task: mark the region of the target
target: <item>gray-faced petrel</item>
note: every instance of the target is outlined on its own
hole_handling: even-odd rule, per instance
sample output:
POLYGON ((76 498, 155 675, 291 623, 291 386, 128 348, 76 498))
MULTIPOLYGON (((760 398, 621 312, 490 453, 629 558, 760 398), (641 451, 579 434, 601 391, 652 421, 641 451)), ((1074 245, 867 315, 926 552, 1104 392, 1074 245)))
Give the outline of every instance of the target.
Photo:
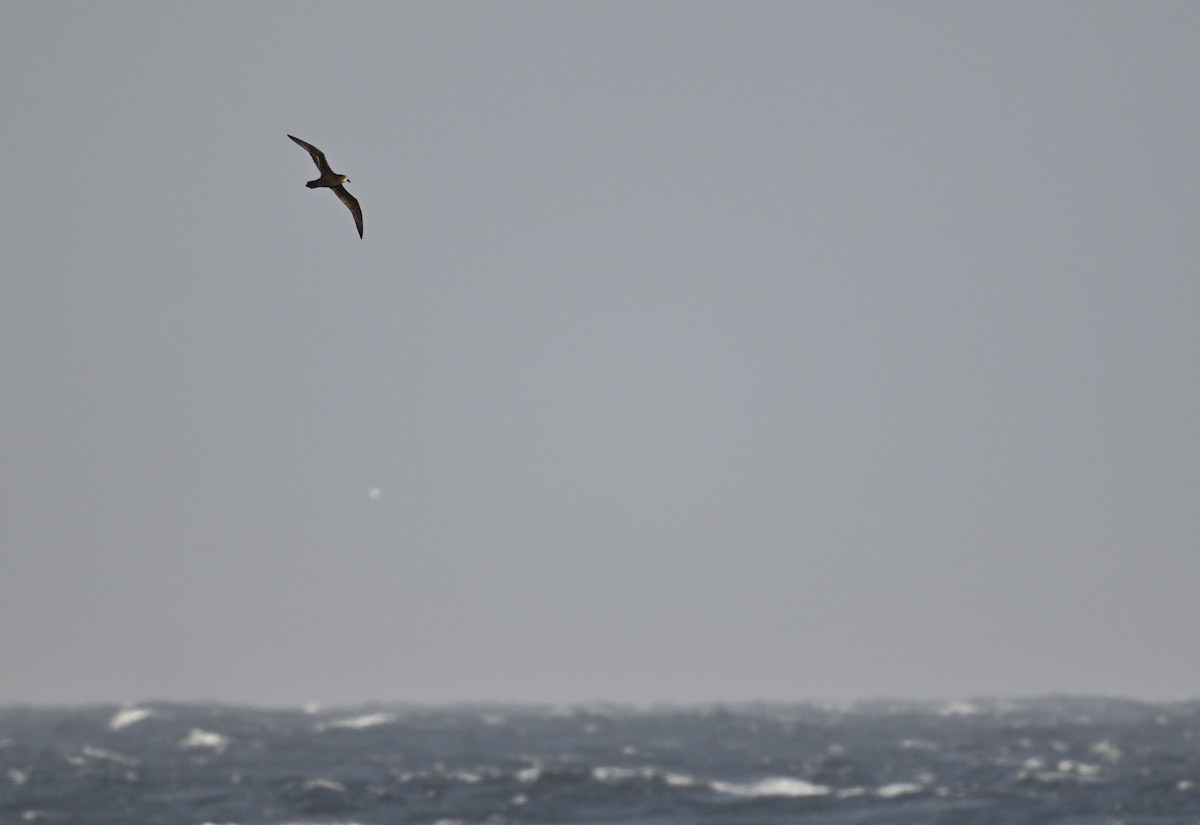
POLYGON ((288 134, 288 137, 307 151, 312 158, 320 173, 320 177, 305 184, 310 189, 323 187, 332 189, 342 203, 347 206, 353 215, 360 238, 363 238, 363 220, 361 208, 356 198, 345 189, 343 184, 351 182, 347 176, 339 174, 333 172, 322 151, 308 143, 288 134))

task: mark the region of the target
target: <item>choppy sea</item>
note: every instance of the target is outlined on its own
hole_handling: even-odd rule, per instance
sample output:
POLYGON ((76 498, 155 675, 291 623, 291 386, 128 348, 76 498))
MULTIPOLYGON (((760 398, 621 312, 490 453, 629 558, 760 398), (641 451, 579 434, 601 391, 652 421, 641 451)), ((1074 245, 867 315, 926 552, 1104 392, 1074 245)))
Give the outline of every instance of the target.
POLYGON ((1154 704, 1108 699, 1052 698, 1016 701, 631 708, 601 705, 569 707, 365 707, 353 709, 273 709, 167 704, 70 708, 14 707, 0 709, 0 822, 147 825, 391 824, 622 823, 645 825, 807 823, 813 825, 940 823, 1200 823, 1200 702, 1154 704))

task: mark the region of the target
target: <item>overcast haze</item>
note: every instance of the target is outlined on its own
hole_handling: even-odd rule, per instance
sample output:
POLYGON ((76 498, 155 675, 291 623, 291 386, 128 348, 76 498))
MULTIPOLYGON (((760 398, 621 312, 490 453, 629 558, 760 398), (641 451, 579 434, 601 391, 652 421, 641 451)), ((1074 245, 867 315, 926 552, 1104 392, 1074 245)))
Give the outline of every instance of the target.
POLYGON ((216 699, 224 702, 797 700, 1083 692, 1166 699, 1200 696, 1200 661, 1191 642, 1200 623, 1200 230, 1200 6, 1193 3, 387 3, 253 4, 8 3, 0 13, 0 134, 7 194, 0 202, 0 703, 216 699), (303 187, 317 172, 289 133, 321 147, 364 208, 365 240, 332 193, 303 187))

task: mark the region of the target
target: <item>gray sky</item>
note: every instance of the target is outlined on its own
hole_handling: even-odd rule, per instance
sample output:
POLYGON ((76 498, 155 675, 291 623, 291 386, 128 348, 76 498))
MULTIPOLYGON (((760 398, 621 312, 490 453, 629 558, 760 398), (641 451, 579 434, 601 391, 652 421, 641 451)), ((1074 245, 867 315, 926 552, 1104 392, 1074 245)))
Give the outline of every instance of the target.
POLYGON ((1200 695, 1200 663, 1188 641, 1200 624, 1200 161, 1200 5, 1192 3, 688 3, 7 4, 0 14, 0 129, 8 189, 0 204, 0 703, 199 699, 238 702, 713 700, 1006 695, 1063 691, 1173 698, 1200 695), (289 132, 322 147, 364 207, 365 240, 332 194, 303 187, 317 173, 289 132))

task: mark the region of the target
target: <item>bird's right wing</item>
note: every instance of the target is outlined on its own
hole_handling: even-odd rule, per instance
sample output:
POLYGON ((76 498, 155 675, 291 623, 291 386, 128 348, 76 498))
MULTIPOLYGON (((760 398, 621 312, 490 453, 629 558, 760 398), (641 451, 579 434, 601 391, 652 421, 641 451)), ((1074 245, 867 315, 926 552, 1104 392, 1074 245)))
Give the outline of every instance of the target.
POLYGON ((312 145, 289 134, 288 137, 303 148, 309 153, 322 176, 334 174, 325 157, 324 153, 312 145))

